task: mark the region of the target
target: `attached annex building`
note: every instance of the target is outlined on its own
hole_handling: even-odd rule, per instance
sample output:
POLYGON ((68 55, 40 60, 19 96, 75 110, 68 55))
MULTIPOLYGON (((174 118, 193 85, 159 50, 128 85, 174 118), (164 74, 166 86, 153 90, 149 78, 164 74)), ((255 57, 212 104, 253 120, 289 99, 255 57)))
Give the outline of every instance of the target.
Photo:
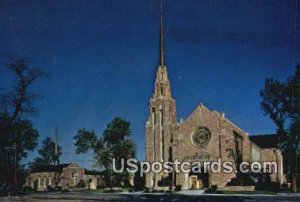
MULTIPOLYGON (((161 4, 160 43, 160 59, 154 86, 154 92, 149 102, 149 116, 146 125, 145 143, 146 157, 146 161, 151 162, 159 161, 160 162, 170 161, 173 162, 176 158, 180 161, 215 161, 220 158, 221 162, 228 161, 235 162, 238 158, 231 154, 238 154, 239 161, 255 162, 272 161, 277 161, 278 173, 271 173, 271 180, 283 183, 283 176, 282 155, 280 150, 276 148, 275 144, 265 147, 258 136, 254 138, 226 118, 224 114, 207 108, 202 103, 198 106, 187 119, 179 123, 177 122, 176 109, 176 103, 172 95, 170 82, 168 76, 167 68, 164 62, 164 44, 162 10, 161 4)), ((225 187, 232 179, 236 177, 236 173, 211 173, 211 172, 199 174, 192 173, 174 173, 169 174, 163 173, 150 173, 146 174, 146 187, 153 189, 159 189, 159 182, 167 177, 171 177, 173 186, 181 185, 183 189, 199 189, 216 185, 219 187, 225 187)), ((268 138, 274 140, 275 136, 272 135, 268 138)))

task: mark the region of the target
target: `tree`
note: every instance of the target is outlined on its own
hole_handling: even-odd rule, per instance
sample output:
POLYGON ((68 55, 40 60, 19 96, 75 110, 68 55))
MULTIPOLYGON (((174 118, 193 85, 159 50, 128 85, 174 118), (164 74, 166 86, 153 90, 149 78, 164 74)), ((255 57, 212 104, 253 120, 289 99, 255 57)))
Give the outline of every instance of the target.
POLYGON ((260 93, 262 99, 261 104, 262 109, 266 115, 270 117, 276 126, 277 128, 277 138, 278 148, 281 148, 283 150, 284 158, 289 166, 288 171, 292 176, 292 182, 293 190, 297 192, 297 187, 296 180, 298 171, 298 167, 300 132, 300 65, 297 65, 295 73, 293 76, 287 78, 286 82, 281 82, 272 78, 267 78, 265 81, 265 87, 260 93))
POLYGON ((41 69, 29 67, 29 62, 24 58, 19 58, 11 57, 9 63, 5 65, 8 70, 12 73, 15 78, 16 79, 12 82, 16 84, 13 88, 6 91, 2 88, 0 100, 1 99, 1 103, 0 108, 0 113, 2 117, 6 118, 5 124, 6 128, 23 115, 28 114, 32 114, 36 112, 36 109, 33 104, 36 96, 29 91, 30 88, 36 80, 46 75, 40 70, 41 69))
POLYGON ((128 173, 125 171, 120 174, 112 173, 112 159, 114 158, 116 161, 116 168, 119 169, 121 168, 121 159, 123 159, 125 164, 124 166, 125 170, 128 167, 126 163, 128 158, 135 158, 135 145, 131 138, 130 122, 117 117, 112 120, 107 126, 107 127, 103 132, 102 136, 98 138, 94 132, 83 129, 78 130, 77 134, 78 135, 74 136, 76 151, 77 154, 81 153, 85 153, 89 151, 89 150, 93 151, 95 164, 98 167, 105 170, 109 175, 110 186, 112 187, 114 183, 124 182, 125 184, 128 179, 128 173))
MULTIPOLYGON (((24 58, 20 58, 12 57, 8 63, 4 66, 3 70, 11 73, 11 82, 15 85, 11 88, 8 86, 1 86, 0 93, 0 158, 1 166, 9 171, 14 170, 14 182, 17 186, 17 170, 19 167, 20 162, 22 158, 26 157, 28 151, 33 151, 37 144, 38 132, 29 120, 25 118, 25 115, 33 114, 37 111, 34 105, 35 95, 30 92, 30 88, 36 80, 44 75, 40 69, 30 67, 28 61, 24 58)), ((9 176, 4 176, 2 177, 10 182, 9 178, 11 178, 10 173, 9 176)))
POLYGON ((62 155, 61 148, 58 144, 57 147, 57 155, 55 151, 56 144, 50 137, 46 137, 44 141, 43 139, 42 146, 38 151, 39 157, 35 158, 34 163, 33 161, 32 166, 45 165, 49 165, 54 164, 57 159, 62 155))

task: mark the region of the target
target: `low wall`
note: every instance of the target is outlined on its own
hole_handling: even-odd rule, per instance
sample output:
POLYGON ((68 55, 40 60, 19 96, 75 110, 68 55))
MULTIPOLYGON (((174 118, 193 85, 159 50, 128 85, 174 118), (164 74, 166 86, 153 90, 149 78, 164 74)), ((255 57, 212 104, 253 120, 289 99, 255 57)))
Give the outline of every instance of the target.
POLYGON ((224 186, 226 187, 222 187, 218 188, 218 190, 225 191, 255 191, 255 186, 224 186))

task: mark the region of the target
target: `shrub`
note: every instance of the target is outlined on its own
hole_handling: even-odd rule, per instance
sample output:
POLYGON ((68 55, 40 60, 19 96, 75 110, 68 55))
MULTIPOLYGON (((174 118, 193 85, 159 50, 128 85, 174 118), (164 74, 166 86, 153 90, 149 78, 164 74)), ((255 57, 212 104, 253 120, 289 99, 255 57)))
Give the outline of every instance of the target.
POLYGON ((159 181, 158 181, 157 185, 160 187, 172 186, 172 182, 169 176, 164 178, 159 181))
POLYGON ((131 187, 127 190, 130 192, 134 192, 134 189, 135 188, 131 187))
POLYGON ((182 185, 176 185, 175 187, 175 191, 181 191, 182 189, 182 185))

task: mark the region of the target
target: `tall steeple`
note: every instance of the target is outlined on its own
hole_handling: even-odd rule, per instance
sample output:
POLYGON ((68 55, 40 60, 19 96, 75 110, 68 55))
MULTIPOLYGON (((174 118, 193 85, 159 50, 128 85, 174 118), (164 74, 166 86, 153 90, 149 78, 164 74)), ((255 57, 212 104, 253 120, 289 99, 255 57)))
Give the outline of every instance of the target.
POLYGON ((171 98, 171 94, 170 83, 168 78, 168 74, 164 59, 165 59, 164 56, 164 45, 163 18, 163 0, 160 0, 160 38, 159 43, 160 41, 159 54, 159 66, 157 70, 157 72, 155 84, 155 89, 153 97, 160 98, 160 97, 171 98))
MULTIPOLYGON (((175 101, 172 97, 171 92, 170 82, 168 78, 168 74, 164 59, 164 43, 163 20, 163 0, 160 0, 160 28, 159 51, 159 65, 156 74, 156 78, 154 86, 154 93, 150 99, 149 106, 149 114, 148 119, 146 123, 146 160, 149 162, 159 161, 161 162, 168 161, 172 161, 173 155, 173 137, 175 133, 177 128, 176 115, 176 105, 175 101)), ((163 173, 150 173, 146 175, 146 186, 150 188, 156 187, 161 179, 167 177, 167 174, 163 173)))
POLYGON ((57 165, 55 166, 59 165, 59 161, 58 150, 58 131, 57 124, 55 125, 54 144, 55 142, 54 149, 54 157, 53 161, 54 165, 57 165))
POLYGON ((160 66, 164 66, 164 34, 163 30, 164 32, 163 27, 163 0, 161 0, 160 3, 160 66))

